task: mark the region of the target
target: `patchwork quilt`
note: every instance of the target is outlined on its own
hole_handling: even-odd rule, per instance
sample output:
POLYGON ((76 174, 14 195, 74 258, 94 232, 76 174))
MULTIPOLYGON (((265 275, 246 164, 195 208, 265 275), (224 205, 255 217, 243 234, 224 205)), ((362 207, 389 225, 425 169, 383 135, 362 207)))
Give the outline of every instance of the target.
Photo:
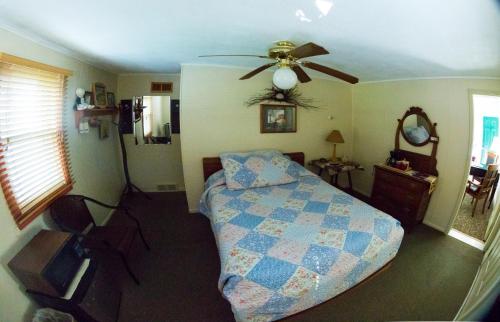
POLYGON ((218 286, 224 297, 230 302, 237 321, 273 321, 317 305, 349 289, 382 267, 396 255, 403 237, 403 231, 399 222, 392 217, 333 187, 303 167, 298 181, 287 184, 240 190, 229 190, 226 185, 223 170, 216 173, 207 180, 199 209, 210 219, 220 255, 221 271, 218 286))

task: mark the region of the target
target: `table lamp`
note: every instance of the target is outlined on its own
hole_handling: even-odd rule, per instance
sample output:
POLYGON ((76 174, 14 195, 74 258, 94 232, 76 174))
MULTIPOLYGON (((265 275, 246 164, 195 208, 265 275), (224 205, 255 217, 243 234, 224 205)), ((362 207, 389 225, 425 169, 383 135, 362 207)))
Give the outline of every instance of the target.
POLYGON ((332 158, 332 161, 336 161, 337 160, 336 155, 336 144, 339 143, 344 143, 344 140, 339 130, 333 130, 326 139, 326 141, 334 143, 332 158))

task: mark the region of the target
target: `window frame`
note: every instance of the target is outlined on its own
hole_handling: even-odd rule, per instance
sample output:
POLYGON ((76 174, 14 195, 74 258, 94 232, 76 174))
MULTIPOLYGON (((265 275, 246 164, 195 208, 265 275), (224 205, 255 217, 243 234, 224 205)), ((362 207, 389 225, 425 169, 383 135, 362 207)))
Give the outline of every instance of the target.
MULTIPOLYGON (((33 199, 30 203, 34 203, 23 214, 17 203, 16 198, 12 192, 10 187, 7 173, 3 171, 0 172, 0 177, 6 177, 0 180, 0 184, 8 207, 15 222, 19 229, 23 229, 27 226, 48 208, 52 202, 56 199, 72 190, 73 186, 73 181, 70 170, 71 168, 70 162, 65 141, 64 126, 64 100, 67 81, 67 78, 73 75, 72 71, 15 56, 0 52, 0 63, 10 64, 58 74, 63 77, 63 93, 60 117, 61 117, 60 124, 57 135, 57 152, 63 168, 64 182, 61 187, 53 186, 33 199)), ((0 157, 3 155, 4 143, 0 141, 0 157)), ((0 160, 0 164, 5 161, 0 160)))

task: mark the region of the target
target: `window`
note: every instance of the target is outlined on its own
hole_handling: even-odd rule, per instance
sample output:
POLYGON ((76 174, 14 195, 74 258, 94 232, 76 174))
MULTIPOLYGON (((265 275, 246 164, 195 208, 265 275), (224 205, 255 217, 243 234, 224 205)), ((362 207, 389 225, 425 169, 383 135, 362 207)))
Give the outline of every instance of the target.
POLYGON ((71 75, 70 71, 5 54, 0 53, 0 183, 6 200, 15 221, 19 228, 23 228, 39 215, 56 198, 68 192, 72 187, 72 183, 64 141, 62 125, 62 117, 66 77, 71 75))

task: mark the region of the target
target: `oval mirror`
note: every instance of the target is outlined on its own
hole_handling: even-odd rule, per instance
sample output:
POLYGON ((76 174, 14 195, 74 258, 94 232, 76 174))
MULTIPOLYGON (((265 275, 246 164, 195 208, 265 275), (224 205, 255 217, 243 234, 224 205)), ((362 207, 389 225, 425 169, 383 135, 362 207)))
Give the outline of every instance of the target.
POLYGON ((418 114, 411 114, 406 116, 403 120, 403 124, 402 133, 405 140, 410 144, 417 146, 422 146, 426 144, 430 141, 430 137, 432 124, 430 124, 428 120, 422 116, 418 114))

